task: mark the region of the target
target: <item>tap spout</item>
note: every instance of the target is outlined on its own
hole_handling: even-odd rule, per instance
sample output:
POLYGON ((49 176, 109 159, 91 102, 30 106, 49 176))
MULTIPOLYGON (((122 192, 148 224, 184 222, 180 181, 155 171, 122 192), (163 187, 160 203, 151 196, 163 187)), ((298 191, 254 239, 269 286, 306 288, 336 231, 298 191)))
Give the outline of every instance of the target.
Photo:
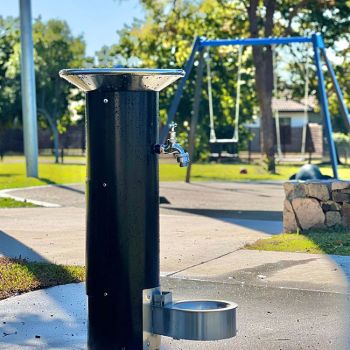
POLYGON ((189 155, 177 141, 176 136, 175 127, 178 126, 174 123, 173 122, 170 126, 169 135, 168 133, 168 138, 165 144, 159 144, 155 145, 154 149, 155 153, 162 155, 167 154, 172 154, 176 159, 180 166, 181 167, 187 167, 189 164, 190 160, 189 155))

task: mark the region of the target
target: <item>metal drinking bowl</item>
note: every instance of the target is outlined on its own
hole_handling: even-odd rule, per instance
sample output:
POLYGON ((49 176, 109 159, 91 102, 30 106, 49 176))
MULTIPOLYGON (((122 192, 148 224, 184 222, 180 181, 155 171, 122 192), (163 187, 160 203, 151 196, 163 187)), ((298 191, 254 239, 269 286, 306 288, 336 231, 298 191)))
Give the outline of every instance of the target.
POLYGON ((227 301, 205 300, 196 300, 188 301, 186 300, 153 307, 153 333, 172 337, 176 339, 199 340, 217 340, 230 338, 236 336, 236 312, 237 304, 227 301))

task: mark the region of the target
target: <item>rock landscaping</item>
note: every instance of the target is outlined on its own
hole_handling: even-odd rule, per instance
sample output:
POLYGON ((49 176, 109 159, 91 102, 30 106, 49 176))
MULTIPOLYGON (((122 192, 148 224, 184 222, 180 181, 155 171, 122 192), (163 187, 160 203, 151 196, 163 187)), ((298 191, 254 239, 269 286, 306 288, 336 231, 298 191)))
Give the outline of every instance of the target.
POLYGON ((284 184, 285 196, 283 216, 284 232, 288 233, 313 229, 324 229, 337 227, 350 228, 350 181, 330 180, 309 180, 307 181, 289 181, 284 184))

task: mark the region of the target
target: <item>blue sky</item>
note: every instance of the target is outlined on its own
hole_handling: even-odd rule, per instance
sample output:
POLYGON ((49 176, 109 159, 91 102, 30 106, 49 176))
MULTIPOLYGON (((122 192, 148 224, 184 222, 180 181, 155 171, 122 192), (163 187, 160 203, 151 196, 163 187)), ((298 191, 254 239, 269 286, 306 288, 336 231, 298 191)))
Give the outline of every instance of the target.
MULTIPOLYGON (((33 18, 40 16, 45 20, 53 18, 66 20, 70 27, 74 35, 83 34, 87 45, 87 54, 91 55, 104 45, 110 45, 117 42, 118 38, 116 31, 123 28, 124 24, 130 24, 134 18, 142 19, 144 15, 142 7, 139 4, 138 0, 68 0, 32 0, 32 14, 33 18)), ((19 0, 0 0, 0 16, 19 16, 19 0)))

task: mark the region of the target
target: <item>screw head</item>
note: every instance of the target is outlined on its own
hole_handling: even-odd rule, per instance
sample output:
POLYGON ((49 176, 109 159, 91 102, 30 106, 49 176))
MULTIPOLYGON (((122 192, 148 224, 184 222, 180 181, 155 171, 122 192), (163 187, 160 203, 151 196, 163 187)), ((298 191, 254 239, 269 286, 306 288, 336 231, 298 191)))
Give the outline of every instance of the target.
POLYGON ((106 97, 103 101, 105 104, 108 103, 108 99, 106 97))

